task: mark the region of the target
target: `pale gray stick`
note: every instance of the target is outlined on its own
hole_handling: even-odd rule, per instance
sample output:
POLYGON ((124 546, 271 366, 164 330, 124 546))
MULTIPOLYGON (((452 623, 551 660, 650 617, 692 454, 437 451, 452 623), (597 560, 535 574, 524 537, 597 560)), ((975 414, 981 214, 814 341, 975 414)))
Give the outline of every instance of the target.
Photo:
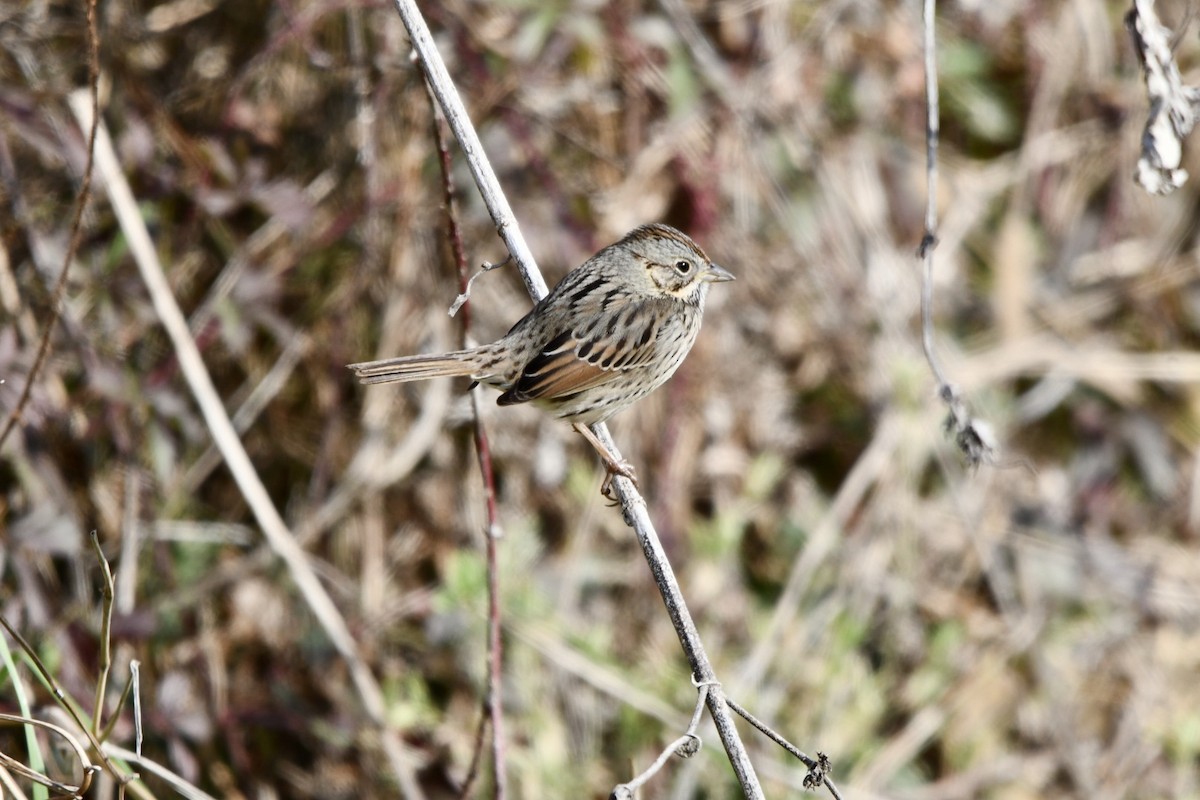
MULTIPOLYGON (((616 475, 613 484, 626 522, 636 533, 693 672, 693 680, 699 684, 709 684, 706 701, 721 740, 746 797, 751 799, 764 797, 752 764, 736 729, 733 715, 726 702, 724 692, 716 677, 667 556, 650 518, 645 501, 629 479, 616 475)), ((592 426, 593 432, 617 459, 622 458, 604 424, 592 426)))
POLYGON ((478 188, 501 237, 517 265, 529 292, 538 301, 548 293, 548 288, 521 233, 516 219, 452 80, 437 50, 430 32, 413 0, 395 0, 396 7, 409 34, 414 49, 424 65, 433 92, 444 112, 451 129, 463 152, 478 188))
POLYGON ((217 800, 168 768, 135 752, 111 743, 104 743, 103 748, 106 754, 112 757, 126 761, 137 766, 140 770, 154 775, 166 783, 181 796, 190 800, 217 800))
MULTIPOLYGON (((361 656, 341 614, 317 578, 304 553, 276 509, 241 442, 209 374, 183 314, 174 297, 136 201, 122 171, 103 122, 97 130, 96 163, 105 188, 156 311, 174 347, 180 368, 212 435, 244 497, 255 516, 269 544, 285 563, 300 593, 348 667, 365 709, 381 730, 384 747, 403 796, 420 799, 424 796, 415 778, 411 755, 405 752, 394 730, 388 727, 385 701, 381 688, 361 656)), ((79 91, 69 96, 70 105, 84 131, 90 128, 92 110, 87 92, 79 91)))
MULTIPOLYGON (((433 91, 467 159, 482 196, 532 295, 537 300, 547 293, 546 285, 516 223, 514 216, 453 83, 435 46, 430 32, 413 0, 395 0, 395 4, 425 69, 433 91)), ((626 521, 638 536, 696 681, 713 684, 716 678, 685 601, 647 511, 645 502, 629 479, 616 476, 614 483, 626 521)), ((708 692, 707 704, 745 797, 757 800, 764 795, 719 685, 713 685, 708 692)), ((597 424, 591 429, 619 460, 620 456, 605 425, 597 424)))

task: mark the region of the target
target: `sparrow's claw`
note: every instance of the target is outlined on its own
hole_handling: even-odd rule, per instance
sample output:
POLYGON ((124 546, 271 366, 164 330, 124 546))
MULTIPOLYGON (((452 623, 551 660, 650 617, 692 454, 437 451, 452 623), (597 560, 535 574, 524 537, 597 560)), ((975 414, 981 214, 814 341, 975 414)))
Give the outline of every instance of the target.
POLYGON ((618 476, 625 477, 633 483, 634 487, 638 488, 639 484, 635 469, 629 462, 605 459, 606 476, 601 488, 601 495, 615 504, 618 500, 614 490, 614 478, 618 476))

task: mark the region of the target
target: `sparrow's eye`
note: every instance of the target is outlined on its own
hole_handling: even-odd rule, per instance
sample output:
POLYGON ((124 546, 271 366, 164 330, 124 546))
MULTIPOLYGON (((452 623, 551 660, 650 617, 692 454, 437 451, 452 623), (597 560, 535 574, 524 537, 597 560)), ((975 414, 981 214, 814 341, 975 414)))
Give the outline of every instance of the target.
POLYGON ((691 272, 692 268, 691 262, 684 260, 680 260, 675 263, 675 268, 678 273, 685 276, 691 272))

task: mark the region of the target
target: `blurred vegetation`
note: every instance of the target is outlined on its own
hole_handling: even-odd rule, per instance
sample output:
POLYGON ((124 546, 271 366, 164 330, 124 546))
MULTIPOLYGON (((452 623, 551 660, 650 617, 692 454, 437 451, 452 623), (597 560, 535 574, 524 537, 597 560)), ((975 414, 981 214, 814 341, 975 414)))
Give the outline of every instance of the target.
MULTIPOLYGON (((529 240, 550 281, 638 223, 660 219, 687 230, 739 279, 711 295, 704 333, 668 387, 615 420, 726 691, 808 752, 826 751, 848 797, 1200 798, 1200 277, 1195 180, 1168 197, 1148 197, 1131 182, 1146 106, 1140 73, 1122 26, 1122 3, 945 2, 938 25, 943 121, 936 315, 946 368, 1003 444, 1001 465, 969 471, 946 440, 919 338, 919 244, 924 206, 924 97, 919 10, 914 3, 447 2, 424 9, 529 240)), ((354 631, 431 798, 452 796, 468 770, 485 682, 483 503, 463 385, 359 388, 343 367, 351 361, 454 347, 461 332, 444 312, 455 296, 428 99, 390 4, 111 0, 100 4, 103 114, 175 292, 257 469, 354 631), (378 444, 413 449, 412 467, 381 482, 350 478, 350 463, 378 444)), ((0 609, 29 639, 69 694, 88 704, 97 677, 100 575, 86 538, 94 528, 118 575, 113 700, 132 657, 141 661, 147 754, 216 796, 392 797, 396 788, 342 663, 265 545, 192 400, 103 191, 97 188, 63 299, 64 317, 22 423, 0 452, 0 609)), ((509 786, 514 797, 605 797, 683 729, 694 698, 686 666, 635 539, 597 494, 601 474, 587 445, 534 410, 485 406, 499 488, 509 786)), ((13 410, 46 323, 86 150, 65 98, 86 79, 83 3, 31 0, 0 5, 0 414, 13 410)), ((737 786, 710 728, 700 757, 670 765, 641 796, 729 797, 737 786)), ((502 269, 476 282, 472 311, 477 339, 498 336, 529 307, 516 272, 502 269)), ((456 151, 456 175, 469 255, 478 263, 505 255, 456 151)), ((797 794, 805 769, 746 730, 768 797, 797 794)), ((1186 83, 1199 84, 1194 25, 1176 49, 1186 83)), ((0 732, 0 751, 20 756, 24 739, 11 727, 0 732)), ((22 665, 19 675, 42 709, 52 698, 22 665)), ((1159 4, 1164 22, 1182 25, 1185 3, 1159 4)), ((7 669, 0 711, 18 709, 7 669)), ((127 714, 113 738, 132 740, 127 714)))

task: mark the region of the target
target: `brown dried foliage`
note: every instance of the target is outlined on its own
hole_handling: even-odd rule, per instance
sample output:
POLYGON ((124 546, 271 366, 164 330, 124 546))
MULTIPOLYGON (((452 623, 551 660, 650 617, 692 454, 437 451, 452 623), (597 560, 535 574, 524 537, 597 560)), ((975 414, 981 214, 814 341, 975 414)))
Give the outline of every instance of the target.
MULTIPOLYGON (((701 339, 673 383, 614 422, 623 452, 634 464, 727 693, 803 747, 826 752, 845 792, 897 797, 1164 797, 1200 786, 1200 588, 1200 298, 1194 180, 1168 197, 1149 197, 1131 182, 1146 102, 1118 9, 1035 2, 946 5, 939 26, 944 119, 936 322, 946 370, 998 432, 1003 464, 969 471, 944 439, 917 328, 924 168, 920 21, 912 4, 770 3, 608 4, 456 3, 426 10, 531 244, 551 280, 636 223, 660 219, 688 230, 740 280, 712 298, 701 339)), ((351 361, 453 346, 457 334, 445 312, 458 290, 448 252, 428 106, 393 8, 363 6, 364 60, 352 58, 348 3, 101 3, 102 112, 213 379, 231 411, 246 407, 242 437, 275 502, 306 545, 382 684, 430 797, 454 790, 470 764, 484 674, 483 506, 463 386, 360 389, 342 366, 351 361), (411 471, 371 486, 308 529, 366 441, 416 447, 411 471)), ((95 199, 67 283, 64 316, 20 427, 0 451, 1 610, 49 660, 69 694, 90 698, 96 675, 99 576, 85 537, 96 528, 117 573, 116 666, 142 661, 148 753, 215 795, 392 796, 388 773, 339 660, 260 541, 237 487, 220 465, 103 196, 95 199), (120 549, 136 528, 139 550, 120 549)), ((533 410, 486 408, 499 491, 510 788, 515 797, 605 796, 683 729, 695 695, 632 536, 598 498, 599 472, 586 445, 533 410)), ((37 352, 87 141, 64 104, 86 73, 82 4, 33 1, 0 9, 0 145, 9 155, 0 200, 0 411, 7 416, 37 352)), ((476 282, 472 310, 479 339, 500 334, 529 307, 519 279, 503 270, 476 282)), ((729 765, 710 751, 656 779, 725 795, 729 765)), ((504 257, 477 198, 463 188, 460 205, 468 251, 476 262, 504 257)), ((803 788, 805 768, 764 745, 753 754, 769 797, 803 788)), ((1187 32, 1176 51, 1186 82, 1195 85, 1196 36, 1187 32)), ((1159 16, 1177 25, 1184 9, 1167 4, 1159 16)), ((7 730, 0 749, 24 752, 7 730)))

